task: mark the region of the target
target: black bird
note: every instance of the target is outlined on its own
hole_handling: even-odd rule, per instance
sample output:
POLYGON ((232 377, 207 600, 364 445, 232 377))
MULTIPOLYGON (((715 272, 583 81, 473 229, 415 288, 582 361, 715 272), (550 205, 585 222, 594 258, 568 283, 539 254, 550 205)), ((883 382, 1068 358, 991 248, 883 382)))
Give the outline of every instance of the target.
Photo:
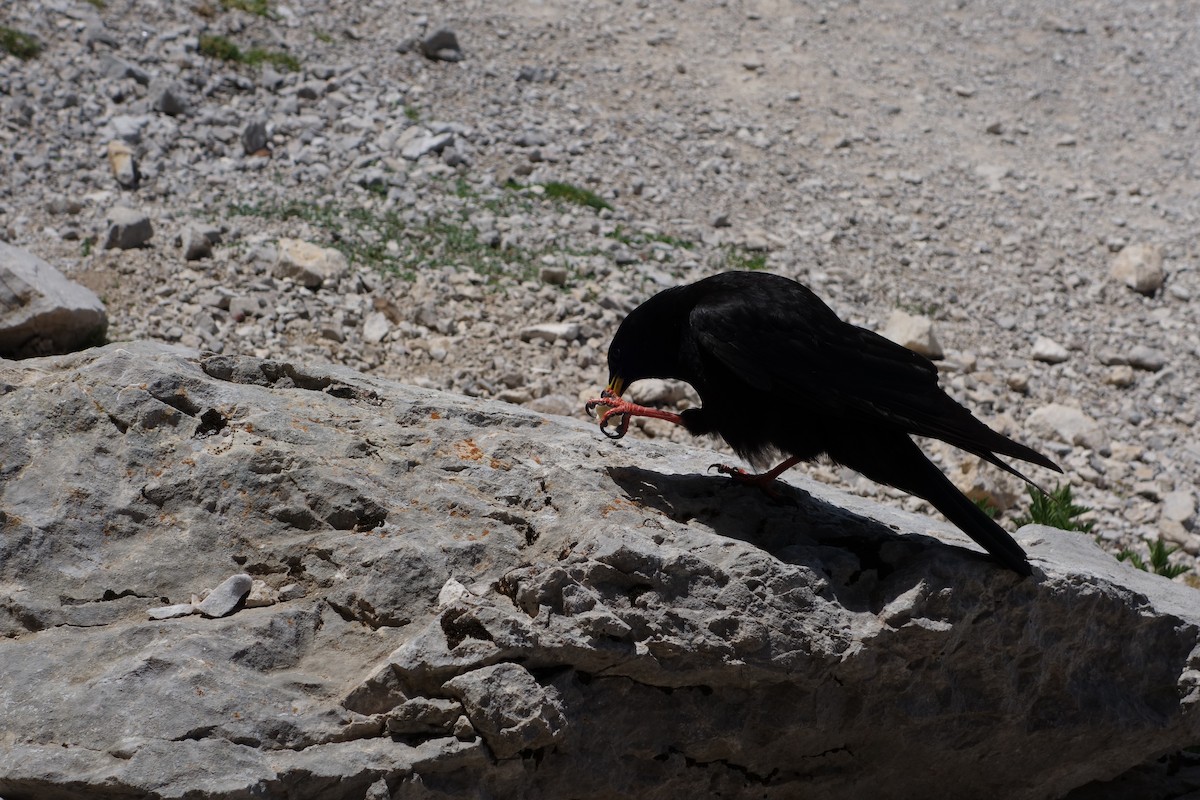
POLYGON ((609 383, 599 399, 587 401, 588 412, 600 409, 601 430, 614 439, 626 434, 631 416, 651 416, 683 425, 691 434, 718 434, 749 463, 760 464, 779 453, 787 459, 761 476, 722 466, 721 471, 764 486, 793 465, 825 455, 871 479, 925 499, 1008 568, 1024 576, 1032 573, 1025 553, 1012 537, 953 485, 912 440, 909 435, 937 438, 982 458, 1032 484, 1030 480, 1000 459, 1000 454, 1062 472, 1049 458, 990 429, 939 388, 937 368, 928 359, 871 331, 844 322, 808 288, 788 278, 760 272, 729 272, 660 292, 633 310, 621 324, 608 351, 609 383), (631 403, 620 398, 627 385, 644 378, 672 378, 690 383, 703 404, 676 414, 631 403), (623 417, 612 432, 607 425, 618 414, 623 417))

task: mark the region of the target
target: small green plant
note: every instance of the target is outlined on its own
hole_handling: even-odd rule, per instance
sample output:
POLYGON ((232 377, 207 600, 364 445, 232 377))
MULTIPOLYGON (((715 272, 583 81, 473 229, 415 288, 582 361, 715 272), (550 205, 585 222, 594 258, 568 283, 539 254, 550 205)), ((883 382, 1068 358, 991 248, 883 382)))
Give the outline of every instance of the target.
POLYGON ((239 62, 243 60, 243 56, 238 46, 226 37, 219 35, 200 35, 198 49, 201 55, 222 60, 239 62))
POLYGON ((1015 519, 1014 524, 1019 527, 1030 524, 1039 524, 1070 531, 1091 532, 1094 523, 1077 521, 1077 517, 1090 511, 1089 507, 1074 505, 1072 498, 1070 484, 1057 486, 1050 493, 1044 493, 1038 488, 1031 486, 1026 487, 1030 498, 1030 507, 1028 513, 1015 519))
POLYGON ((274 13, 270 6, 270 0, 221 0, 221 5, 224 10, 240 10, 258 16, 272 18, 274 17, 274 13))
POLYGON ((296 71, 300 70, 300 62, 293 56, 286 53, 255 47, 244 52, 228 38, 220 35, 201 35, 199 42, 199 52, 207 57, 255 66, 266 62, 285 70, 296 71))
POLYGON ((0 50, 5 51, 22 60, 28 60, 37 56, 42 51, 42 46, 38 39, 32 35, 4 26, 0 26, 0 50))
POLYGON ((728 270, 740 270, 759 271, 766 268, 767 256, 766 252, 747 250, 730 246, 725 249, 721 262, 722 268, 728 270))
POLYGON ((409 121, 416 122, 420 120, 420 110, 414 106, 405 104, 403 111, 404 115, 409 121))
POLYGON ((81 251, 82 257, 86 258, 90 256, 93 250, 96 240, 94 236, 85 237, 82 242, 81 251))
POLYGON ((655 242, 665 244, 672 247, 690 250, 696 246, 691 241, 659 233, 651 233, 633 234, 628 232, 623 226, 618 224, 613 231, 605 234, 606 238, 613 239, 631 247, 655 242))
POLYGON ((345 254, 351 262, 367 264, 412 279, 419 269, 433 265, 458 265, 494 279, 505 273, 524 280, 536 276, 537 260, 549 251, 532 252, 514 248, 495 248, 481 239, 477 230, 467 222, 465 211, 461 217, 449 216, 431 218, 422 224, 415 225, 393 212, 329 203, 289 201, 282 203, 249 203, 233 204, 228 208, 232 214, 280 220, 301 219, 322 231, 328 244, 345 254))
POLYGON ((543 189, 546 196, 554 199, 558 199, 600 210, 605 209, 612 210, 612 206, 592 191, 571 184, 560 182, 549 182, 543 185, 543 189))
POLYGON ((319 41, 325 44, 332 44, 335 38, 328 32, 321 30, 315 30, 313 36, 319 41))
POLYGON ((974 500, 975 505, 987 515, 990 519, 997 519, 1000 514, 1000 509, 993 504, 985 497, 981 497, 974 500))
POLYGON ((92 6, 99 10, 105 10, 106 6, 105 0, 87 0, 92 6))
POLYGON ((245 53, 244 62, 251 66, 257 66, 265 62, 269 63, 278 68, 293 72, 299 71, 301 65, 297 58, 287 53, 280 51, 275 51, 254 47, 245 53))
POLYGON ((1124 549, 1117 554, 1116 558, 1121 561, 1127 561, 1134 567, 1143 571, 1148 571, 1172 579, 1188 571, 1189 567, 1179 564, 1170 563, 1170 556, 1179 550, 1178 546, 1168 546, 1160 536, 1156 541, 1150 544, 1148 549, 1150 560, 1148 565, 1139 554, 1128 548, 1124 549))

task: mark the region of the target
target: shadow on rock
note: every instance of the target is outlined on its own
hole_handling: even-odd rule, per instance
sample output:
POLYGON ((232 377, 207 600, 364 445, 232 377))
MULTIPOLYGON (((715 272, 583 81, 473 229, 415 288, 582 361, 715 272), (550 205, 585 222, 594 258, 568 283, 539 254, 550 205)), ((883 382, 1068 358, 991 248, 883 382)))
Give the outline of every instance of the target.
POLYGON ((916 533, 899 533, 901 524, 892 526, 832 504, 794 486, 777 481, 773 497, 757 487, 740 485, 725 476, 665 474, 638 467, 609 467, 608 474, 630 501, 656 510, 678 522, 699 521, 721 536, 746 542, 787 563, 804 566, 826 576, 835 595, 849 609, 866 610, 878 606, 881 582, 914 584, 932 572, 957 572, 974 563, 981 567, 991 565, 987 556, 916 533))

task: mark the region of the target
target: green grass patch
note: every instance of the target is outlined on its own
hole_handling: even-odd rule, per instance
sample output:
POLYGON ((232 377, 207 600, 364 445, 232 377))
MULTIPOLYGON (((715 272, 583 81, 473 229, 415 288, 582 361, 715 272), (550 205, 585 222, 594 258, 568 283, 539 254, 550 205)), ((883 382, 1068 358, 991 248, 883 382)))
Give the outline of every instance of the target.
POLYGON ((612 206, 595 193, 587 189, 563 182, 549 182, 543 185, 544 192, 547 197, 589 207, 598 211, 604 209, 612 210, 612 206))
POLYGON ((990 519, 997 519, 1000 514, 1000 509, 993 504, 986 498, 978 498, 973 501, 977 507, 987 515, 990 519))
POLYGON ((1172 579, 1189 571, 1189 567, 1181 564, 1174 564, 1170 562, 1170 556, 1179 550, 1179 546, 1168 546, 1161 537, 1149 545, 1149 562, 1143 560, 1139 554, 1127 548, 1118 553, 1116 558, 1121 561, 1126 561, 1136 568, 1145 571, 1151 572, 1172 579))
POLYGON ((1080 522, 1076 518, 1092 509, 1074 504, 1070 484, 1064 484, 1045 494, 1034 486, 1026 486, 1030 499, 1030 507, 1028 513, 1015 519, 1013 523, 1019 527, 1030 524, 1039 524, 1069 531, 1092 532, 1093 522, 1080 522))
POLYGON ((106 6, 105 0, 87 0, 87 2, 98 10, 105 10, 106 6))
POLYGON ((0 49, 22 60, 28 60, 37 56, 43 50, 40 42, 35 36, 4 26, 0 26, 0 49))
POLYGON ((724 249, 721 259, 721 268, 727 270, 750 271, 759 271, 767 268, 767 253, 759 251, 753 251, 733 246, 729 246, 724 249))
POLYGON ((631 247, 636 247, 652 243, 662 243, 676 248, 692 250, 696 244, 688 240, 659 233, 631 233, 625 230, 623 226, 617 225, 612 232, 605 234, 606 238, 613 239, 631 247))
POLYGON ((264 63, 270 63, 278 68, 290 71, 299 71, 300 63, 292 54, 255 47, 243 52, 236 44, 226 37, 218 35, 201 35, 199 42, 199 52, 206 57, 254 66, 258 66, 264 63))
POLYGON ((334 37, 328 32, 321 30, 316 30, 313 34, 317 40, 325 44, 332 44, 334 41, 334 37))
POLYGON ((243 56, 239 48, 229 38, 219 35, 200 35, 198 49, 202 56, 227 61, 242 62, 243 56))
POLYGON ((224 10, 240 10, 253 15, 269 18, 275 18, 275 13, 271 7, 270 0, 220 0, 220 4, 224 10))
POLYGON ((264 63, 269 63, 278 68, 293 72, 299 71, 301 66, 300 61, 290 54, 280 51, 267 50, 262 48, 254 47, 245 53, 244 62, 251 66, 258 66, 264 63))
POLYGON ((558 251, 548 247, 535 250, 495 247, 480 238, 480 233, 467 220, 468 212, 464 209, 456 215, 430 218, 417 224, 404 220, 394 211, 382 211, 345 204, 289 201, 278 202, 230 204, 229 210, 231 214, 277 220, 300 219, 320 230, 325 244, 341 251, 351 262, 370 266, 411 280, 419 270, 451 265, 471 270, 495 280, 506 275, 519 280, 530 280, 536 277, 541 256, 558 251))
POLYGON ((420 110, 414 106, 406 104, 403 109, 403 113, 406 119, 413 122, 418 122, 420 119, 420 110))

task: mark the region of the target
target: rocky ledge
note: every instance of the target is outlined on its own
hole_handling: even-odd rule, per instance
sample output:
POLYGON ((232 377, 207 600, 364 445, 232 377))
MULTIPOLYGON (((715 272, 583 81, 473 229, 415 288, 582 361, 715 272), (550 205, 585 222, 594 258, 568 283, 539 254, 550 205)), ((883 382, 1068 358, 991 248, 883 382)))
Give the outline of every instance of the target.
POLYGON ((713 454, 672 444, 606 441, 588 423, 371 378, 345 369, 209 354, 151 344, 122 344, 62 357, 0 363, 0 653, 0 793, 6 800, 76 798, 702 797, 1058 797, 1200 740, 1200 609, 1194 589, 1123 566, 1079 534, 1029 526, 1018 533, 1036 573, 1025 581, 997 567, 949 526, 836 492, 795 472, 777 500, 705 472, 713 454))

